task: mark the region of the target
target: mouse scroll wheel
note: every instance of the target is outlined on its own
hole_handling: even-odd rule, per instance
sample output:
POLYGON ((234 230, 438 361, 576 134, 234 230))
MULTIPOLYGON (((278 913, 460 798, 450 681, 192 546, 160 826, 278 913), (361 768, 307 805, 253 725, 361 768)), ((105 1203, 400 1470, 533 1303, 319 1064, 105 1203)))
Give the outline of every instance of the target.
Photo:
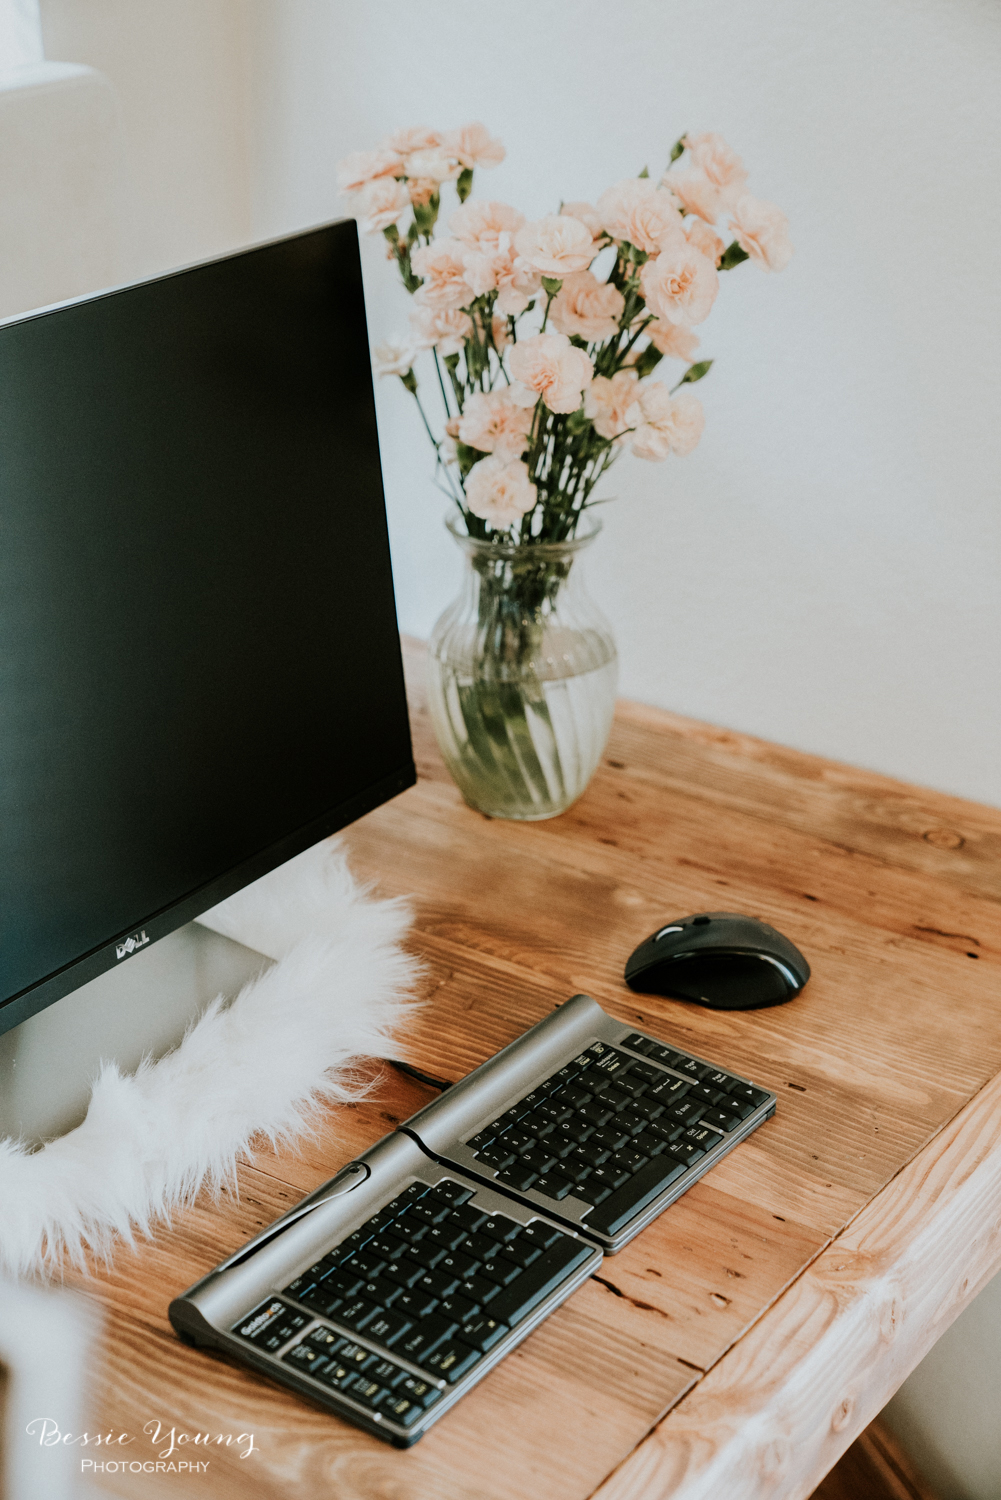
POLYGON ((680 925, 669 925, 659 930, 655 935, 653 940, 656 942, 663 938, 667 934, 684 931, 684 927, 680 925))

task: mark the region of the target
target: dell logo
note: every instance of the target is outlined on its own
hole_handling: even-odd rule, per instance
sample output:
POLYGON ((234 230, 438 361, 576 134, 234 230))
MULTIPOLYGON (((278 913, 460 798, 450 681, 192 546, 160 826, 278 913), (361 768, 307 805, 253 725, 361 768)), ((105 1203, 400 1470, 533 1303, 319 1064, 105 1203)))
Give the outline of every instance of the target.
POLYGON ((129 956, 150 941, 144 929, 137 933, 128 937, 124 942, 116 945, 116 956, 118 961, 129 956))

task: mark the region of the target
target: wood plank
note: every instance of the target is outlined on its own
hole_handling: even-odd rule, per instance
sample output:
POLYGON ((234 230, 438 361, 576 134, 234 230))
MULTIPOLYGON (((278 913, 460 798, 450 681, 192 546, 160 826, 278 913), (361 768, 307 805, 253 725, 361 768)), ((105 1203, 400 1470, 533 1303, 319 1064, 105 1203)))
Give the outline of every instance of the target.
MULTIPOLYGON (((697 1494, 716 1461, 768 1465, 751 1441, 773 1409, 781 1415, 775 1473, 755 1494, 800 1495, 852 1438, 869 1397, 859 1359, 886 1363, 866 1321, 898 1266, 911 1267, 907 1235, 857 1249, 853 1237, 912 1174, 939 1160, 968 1102, 1001 1074, 1001 1016, 992 1002, 1001 968, 1001 911, 997 900, 1001 813, 635 705, 620 704, 608 754, 586 794, 564 817, 534 826, 487 819, 467 808, 439 760, 419 683, 421 652, 407 648, 418 786, 353 825, 345 834, 354 869, 387 894, 414 898, 413 949, 425 962, 424 1002, 398 1039, 399 1055, 445 1079, 462 1076, 580 988, 625 1020, 776 1089, 778 1114, 604 1268, 411 1452, 400 1454, 226 1360, 179 1346, 166 1325, 166 1303, 256 1230, 433 1096, 423 1086, 373 1064, 369 1097, 355 1106, 325 1109, 297 1152, 263 1147, 238 1169, 238 1191, 200 1198, 173 1226, 92 1271, 85 1293, 104 1305, 108 1327, 95 1388, 99 1421, 128 1426, 165 1413, 187 1429, 252 1428, 264 1442, 252 1465, 225 1453, 212 1458, 213 1497, 333 1492, 342 1497, 582 1500, 600 1485, 602 1497, 648 1496, 697 1494), (807 951, 814 977, 795 1003, 761 1013, 725 1013, 629 992, 621 980, 628 952, 667 917, 721 907, 758 912, 807 951), (800 1435, 822 1399, 841 1400, 850 1373, 855 1405, 832 1439, 827 1407, 813 1449, 800 1435), (800 1360, 806 1372, 802 1411, 795 1401, 800 1360), (795 1464, 781 1444, 795 1431, 795 1464), (824 1346, 832 1363, 809 1363, 824 1346)), ((904 1363, 930 1327, 938 1272, 919 1255, 906 1288, 904 1363)), ((990 1194, 962 1220, 975 1240, 991 1221, 990 1194)), ((157 1494, 159 1479, 108 1481, 118 1494, 157 1494)), ((914 1207, 912 1229, 938 1212, 930 1196, 914 1207)))
POLYGON ((594 1500, 707 1500, 724 1494, 734 1500, 800 1500, 811 1492, 944 1331, 1001 1266, 1001 1079, 994 1079, 918 1159, 910 1164, 813 1263, 764 1318, 699 1384, 599 1489, 594 1500))

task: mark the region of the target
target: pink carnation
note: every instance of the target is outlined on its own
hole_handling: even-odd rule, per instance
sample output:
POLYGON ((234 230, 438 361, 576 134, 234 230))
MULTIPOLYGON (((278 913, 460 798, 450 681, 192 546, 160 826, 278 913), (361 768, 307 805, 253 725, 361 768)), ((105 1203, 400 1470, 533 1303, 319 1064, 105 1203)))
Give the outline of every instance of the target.
POLYGON ((482 459, 474 465, 465 482, 466 503, 470 511, 497 529, 507 529, 535 506, 537 495, 536 487, 531 483, 527 466, 524 462, 493 454, 482 459))
POLYGON ((704 411, 696 396, 684 391, 674 398, 663 382, 652 382, 640 388, 639 402, 640 419, 631 438, 631 450, 637 457, 653 461, 662 460, 672 452, 682 456, 691 453, 699 441, 704 425, 704 411))
POLYGON ((786 267, 793 253, 788 231, 788 221, 785 214, 774 204, 745 193, 737 202, 731 215, 730 224, 738 244, 755 261, 768 271, 781 271, 786 267))
POLYGON ((408 178, 422 182, 430 182, 437 185, 444 181, 451 181, 459 175, 459 166, 446 153, 443 149, 429 148, 406 155, 404 169, 408 178))
POLYGON ((465 247, 457 239, 442 238, 412 252, 411 263, 414 272, 423 278, 423 285, 413 294, 417 303, 437 311, 466 307, 473 299, 474 293, 465 278, 465 247))
POLYGON ((607 237, 604 232, 600 214, 595 206, 585 201, 571 201, 562 203, 560 210, 561 215, 575 218, 584 224, 591 231, 595 252, 602 245, 607 243, 607 237))
POLYGON ((491 322, 491 332, 494 349, 499 352, 511 342, 511 335, 507 317, 500 313, 494 312, 491 322))
POLYGON ((709 181, 718 189, 724 206, 729 205, 743 192, 748 176, 740 157, 718 133, 708 132, 686 138, 685 144, 689 152, 692 166, 702 172, 709 181))
POLYGON ((456 308, 441 310, 425 305, 415 305, 412 310, 410 319, 416 346, 421 349, 434 347, 444 356, 461 353, 465 339, 473 335, 473 323, 468 313, 456 308))
POLYGON ((544 403, 552 412, 569 413, 579 408, 582 391, 590 385, 593 374, 593 363, 584 352, 571 344, 568 337, 560 333, 542 333, 516 343, 509 353, 510 370, 522 388, 513 392, 513 398, 523 404, 534 404, 535 396, 540 394, 544 403))
POLYGON ((693 167, 686 170, 671 172, 665 179, 665 184, 678 199, 687 213, 695 214, 710 224, 715 224, 725 206, 725 197, 720 188, 701 169, 693 167))
POLYGON ((725 249, 724 241, 715 232, 713 228, 698 217, 691 217, 684 224, 684 235, 692 245, 718 266, 725 249))
POLYGON ((623 294, 611 283, 599 281, 588 269, 570 274, 563 279, 562 286, 550 307, 550 321, 556 330, 569 336, 577 336, 588 342, 605 340, 614 336, 619 330, 619 321, 625 308, 623 294))
POLYGON ((463 168, 488 167, 499 165, 505 158, 505 148, 498 139, 491 138, 485 126, 478 122, 472 122, 454 131, 448 132, 442 137, 441 145, 448 154, 456 158, 463 168))
POLYGON ((586 225, 570 215, 548 215, 533 223, 525 225, 516 235, 515 247, 519 256, 533 269, 548 277, 560 277, 587 268, 594 256, 593 237, 586 225))
POLYGON ((584 410, 600 436, 612 440, 620 437, 640 420, 638 401, 638 378, 634 370, 624 369, 610 378, 599 376, 594 378, 585 395, 584 410))
POLYGON ((654 346, 662 355, 692 363, 699 345, 698 337, 688 328, 683 325, 656 319, 646 327, 645 332, 654 346))
POLYGON ((650 311, 665 321, 681 323, 689 327, 699 324, 708 316, 718 292, 718 274, 712 262, 682 238, 681 244, 644 263, 640 274, 641 290, 650 311))
POLYGON ((406 184, 391 177, 379 177, 371 180, 363 187, 359 195, 359 224, 363 232, 370 233, 383 230, 392 224, 397 224, 412 205, 406 184))
POLYGON ((400 154, 384 150, 355 152, 341 159, 337 165, 338 186, 342 192, 352 192, 358 190, 371 180, 376 178, 399 175, 403 169, 400 154))
POLYGON ((475 393, 467 398, 458 429, 458 435, 463 443, 481 451, 516 458, 525 450, 533 419, 533 409, 518 405, 512 400, 509 389, 486 393, 475 393))
POLYGON ((419 126, 399 129, 392 133, 383 144, 384 149, 402 156, 441 146, 441 134, 425 126, 419 126))
POLYGON ((516 209, 500 202, 472 199, 458 208, 451 216, 449 223, 450 232, 473 252, 489 255, 508 250, 516 233, 525 225, 525 216, 516 209))
POLYGON ((680 215, 670 195, 648 178, 626 178, 605 191, 598 200, 598 210, 604 227, 614 239, 631 243, 648 254, 656 255, 669 244, 677 243, 681 239, 682 228, 680 215))

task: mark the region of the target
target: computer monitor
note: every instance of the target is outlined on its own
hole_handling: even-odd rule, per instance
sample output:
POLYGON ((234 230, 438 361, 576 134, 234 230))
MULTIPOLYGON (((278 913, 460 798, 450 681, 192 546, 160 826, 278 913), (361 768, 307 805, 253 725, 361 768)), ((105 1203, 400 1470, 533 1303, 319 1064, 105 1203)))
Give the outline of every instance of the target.
POLYGON ((108 969, 122 968, 197 914, 414 782, 378 446, 356 227, 348 220, 0 324, 0 1033, 16 1026, 108 969))

